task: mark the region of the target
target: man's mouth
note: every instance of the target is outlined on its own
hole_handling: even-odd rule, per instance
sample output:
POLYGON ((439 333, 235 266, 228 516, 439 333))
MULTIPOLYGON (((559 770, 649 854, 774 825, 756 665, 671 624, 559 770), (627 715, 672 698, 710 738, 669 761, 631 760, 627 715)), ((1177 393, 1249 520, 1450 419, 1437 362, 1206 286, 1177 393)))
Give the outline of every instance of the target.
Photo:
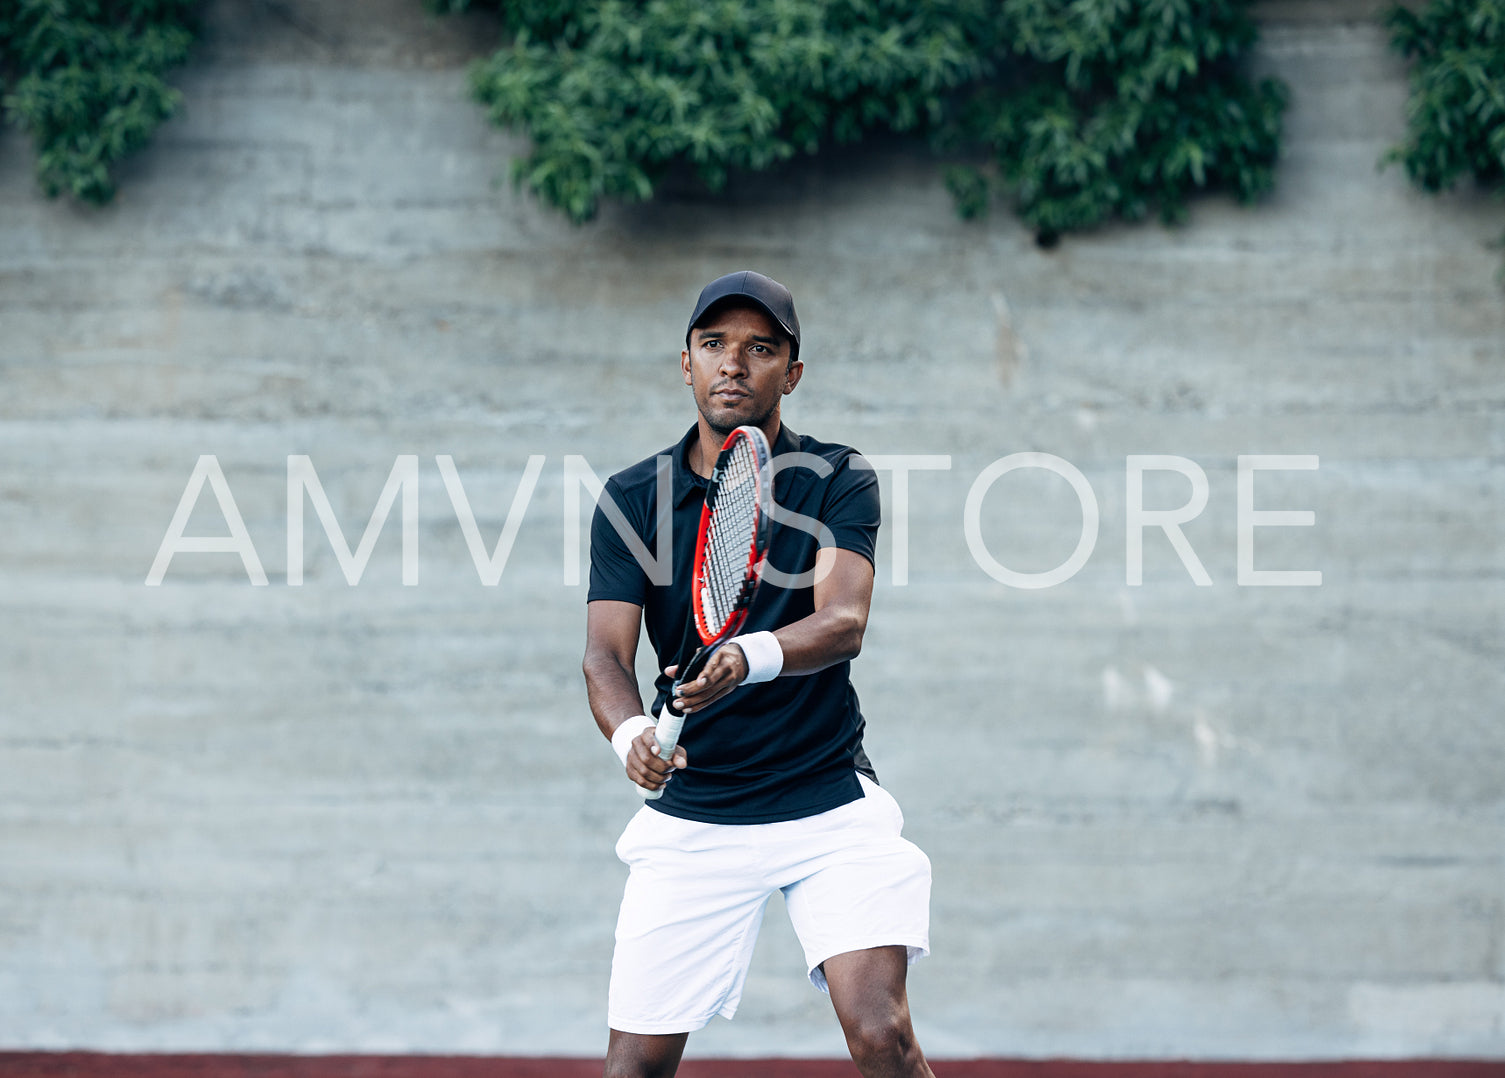
POLYGON ((730 403, 734 403, 748 398, 750 394, 743 390, 732 388, 723 388, 712 391, 712 396, 730 403))

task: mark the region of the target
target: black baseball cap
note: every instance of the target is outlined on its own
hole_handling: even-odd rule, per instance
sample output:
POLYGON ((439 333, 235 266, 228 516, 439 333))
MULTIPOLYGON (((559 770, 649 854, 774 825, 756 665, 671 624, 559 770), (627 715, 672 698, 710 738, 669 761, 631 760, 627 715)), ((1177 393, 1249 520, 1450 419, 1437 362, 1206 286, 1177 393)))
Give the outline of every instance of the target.
POLYGON ((800 340, 800 328, 791 293, 784 285, 762 274, 749 270, 743 270, 722 276, 711 282, 701 291, 686 331, 687 348, 691 332, 713 306, 731 299, 745 299, 763 310, 783 329, 793 343, 792 358, 798 355, 800 340))

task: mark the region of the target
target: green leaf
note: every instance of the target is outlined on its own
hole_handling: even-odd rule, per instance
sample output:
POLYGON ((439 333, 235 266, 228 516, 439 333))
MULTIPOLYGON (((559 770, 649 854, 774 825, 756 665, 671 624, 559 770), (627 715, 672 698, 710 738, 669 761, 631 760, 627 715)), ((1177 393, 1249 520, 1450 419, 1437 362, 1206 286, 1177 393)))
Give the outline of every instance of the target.
MULTIPOLYGON (((770 169, 794 155, 887 132, 921 132, 949 151, 992 158, 993 168, 950 167, 943 178, 963 216, 980 216, 1001 186, 1042 237, 1093 226, 1112 217, 1180 219, 1194 191, 1223 189, 1252 200, 1272 185, 1287 91, 1275 80, 1251 83, 1244 68, 1258 34, 1242 0, 750 0, 512 0, 504 8, 516 38, 472 71, 471 88, 493 121, 530 135, 531 155, 514 173, 521 185, 578 221, 592 217, 603 199, 638 200, 650 197, 670 172, 688 172, 715 191, 734 173, 770 169)), ((442 8, 467 6, 460 0, 428 0, 442 8)))
POLYGON ((30 134, 37 152, 36 169, 39 184, 50 197, 65 191, 82 201, 105 203, 115 194, 110 168, 146 143, 155 129, 179 108, 182 97, 165 82, 167 73, 185 61, 195 35, 195 0, 97 0, 69 3, 64 0, 0 0, 0 61, 15 77, 2 106, 11 120, 30 134))

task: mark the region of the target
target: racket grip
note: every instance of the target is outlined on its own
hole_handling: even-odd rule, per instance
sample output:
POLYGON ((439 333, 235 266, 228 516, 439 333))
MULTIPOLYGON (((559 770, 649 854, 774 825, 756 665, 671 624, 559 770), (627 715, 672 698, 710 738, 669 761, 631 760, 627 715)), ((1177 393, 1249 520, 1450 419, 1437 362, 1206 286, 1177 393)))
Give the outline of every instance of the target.
MULTIPOLYGON (((659 757, 667 762, 671 762, 683 725, 685 716, 671 708, 666 700, 656 725, 654 736, 659 745, 659 757)), ((634 784, 641 796, 646 800, 657 800, 663 795, 664 787, 652 790, 634 784)))
POLYGON ((710 659, 720 648, 721 643, 700 648, 676 679, 671 690, 671 699, 681 685, 698 677, 710 659))

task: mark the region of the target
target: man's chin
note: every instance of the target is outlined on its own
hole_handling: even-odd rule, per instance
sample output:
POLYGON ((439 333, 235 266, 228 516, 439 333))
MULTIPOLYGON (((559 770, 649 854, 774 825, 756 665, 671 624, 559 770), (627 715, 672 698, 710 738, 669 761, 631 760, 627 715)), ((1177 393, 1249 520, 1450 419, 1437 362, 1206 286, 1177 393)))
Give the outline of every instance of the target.
POLYGON ((743 425, 760 426, 771 416, 771 411, 759 415, 750 402, 744 402, 741 407, 709 406, 701 409, 701 414, 713 431, 725 435, 743 425))

